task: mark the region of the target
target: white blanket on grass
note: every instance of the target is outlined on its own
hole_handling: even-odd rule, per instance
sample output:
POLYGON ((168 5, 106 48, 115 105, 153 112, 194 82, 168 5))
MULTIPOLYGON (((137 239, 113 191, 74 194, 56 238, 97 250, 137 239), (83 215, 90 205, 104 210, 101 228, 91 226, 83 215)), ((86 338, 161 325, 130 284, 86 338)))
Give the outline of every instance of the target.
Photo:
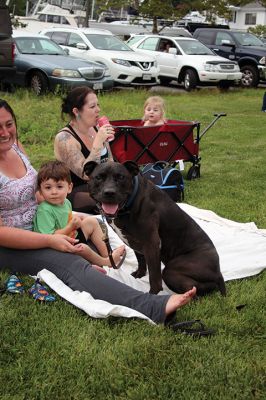
MULTIPOLYGON (((243 278, 255 275, 261 272, 266 266, 266 229, 258 229, 254 223, 240 223, 225 219, 220 217, 212 211, 200 209, 180 202, 179 206, 196 221, 209 236, 216 247, 220 258, 220 267, 225 281, 243 278)), ((146 316, 136 311, 126 307, 118 305, 113 305, 107 302, 99 300, 94 300, 90 293, 84 292, 74 291, 67 286, 52 273, 46 270, 41 270, 38 276, 59 295, 94 318, 105 318, 109 316, 129 317, 137 317, 149 320, 146 316)), ((149 284, 148 275, 140 279, 132 278, 131 273, 137 268, 137 262, 133 250, 127 247, 127 255, 122 267, 118 271, 107 267, 106 270, 108 275, 134 288, 145 292, 149 292, 149 284)), ((108 227, 110 242, 113 248, 120 245, 121 241, 112 229, 108 227)), ((164 284, 164 290, 159 294, 167 294, 172 293, 164 284)))

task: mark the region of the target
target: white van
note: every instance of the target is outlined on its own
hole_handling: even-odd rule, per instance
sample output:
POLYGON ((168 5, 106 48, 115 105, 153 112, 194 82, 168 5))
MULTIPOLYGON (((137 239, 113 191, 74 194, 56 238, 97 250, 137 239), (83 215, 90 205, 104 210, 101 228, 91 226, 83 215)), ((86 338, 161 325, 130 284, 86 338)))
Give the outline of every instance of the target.
POLYGON ((115 85, 124 86, 132 85, 135 86, 150 86, 159 84, 158 78, 160 71, 156 61, 153 57, 139 53, 133 50, 126 44, 115 36, 109 30, 104 30, 88 28, 61 27, 59 28, 50 28, 42 30, 41 33, 47 36, 68 51, 71 56, 82 58, 89 60, 96 61, 105 65, 108 67, 110 74, 115 81, 115 85))

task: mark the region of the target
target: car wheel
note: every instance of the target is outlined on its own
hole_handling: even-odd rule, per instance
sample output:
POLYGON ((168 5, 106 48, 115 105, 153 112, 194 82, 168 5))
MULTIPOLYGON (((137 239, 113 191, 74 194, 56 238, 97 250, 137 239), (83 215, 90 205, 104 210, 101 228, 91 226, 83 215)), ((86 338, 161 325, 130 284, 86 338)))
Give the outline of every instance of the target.
POLYGON ((185 72, 184 79, 184 87, 186 91, 190 91, 196 88, 198 82, 198 78, 196 73, 195 71, 191 69, 187 69, 185 72))
POLYGON ((36 71, 31 75, 29 84, 32 91, 37 95, 38 95, 42 94, 46 92, 48 88, 48 82, 46 77, 42 72, 36 71))
POLYGON ((245 65, 240 68, 240 69, 242 73, 241 84, 242 87, 256 87, 259 83, 259 75, 258 71, 256 67, 252 65, 245 65))

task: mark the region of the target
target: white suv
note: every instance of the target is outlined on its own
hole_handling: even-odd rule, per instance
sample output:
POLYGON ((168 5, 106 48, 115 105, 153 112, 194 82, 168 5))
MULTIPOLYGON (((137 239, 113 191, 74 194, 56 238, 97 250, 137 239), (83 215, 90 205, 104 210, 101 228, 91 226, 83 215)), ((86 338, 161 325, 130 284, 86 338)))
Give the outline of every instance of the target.
POLYGON ((62 27, 58 28, 51 28, 42 30, 41 33, 47 36, 68 51, 71 56, 82 58, 91 61, 96 61, 107 66, 111 75, 115 82, 115 85, 133 85, 138 86, 142 85, 149 86, 159 84, 159 68, 155 59, 151 56, 137 53, 110 32, 106 30, 84 28, 62 27))
POLYGON ((226 89, 234 84, 238 84, 242 76, 238 64, 234 61, 218 56, 207 47, 196 39, 185 37, 171 37, 155 35, 135 35, 127 41, 128 45, 139 52, 156 57, 160 70, 160 80, 162 84, 169 84, 173 79, 179 83, 183 83, 185 89, 189 91, 200 85, 210 85, 214 84, 226 89))

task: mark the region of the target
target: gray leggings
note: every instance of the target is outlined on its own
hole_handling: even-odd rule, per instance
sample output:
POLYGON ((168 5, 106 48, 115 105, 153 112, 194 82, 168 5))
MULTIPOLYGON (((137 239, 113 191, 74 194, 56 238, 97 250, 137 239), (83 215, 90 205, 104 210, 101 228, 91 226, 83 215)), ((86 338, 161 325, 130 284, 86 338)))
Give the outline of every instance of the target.
POLYGON ((0 269, 7 269, 13 272, 35 275, 41 270, 45 268, 53 273, 61 280, 73 290, 87 291, 96 299, 104 300, 110 303, 125 306, 136 310, 144 314, 157 323, 163 323, 165 320, 165 306, 170 296, 159 296, 138 291, 95 270, 91 266, 87 261, 80 256, 61 252, 51 249, 25 250, 17 250, 0 247, 0 269))

